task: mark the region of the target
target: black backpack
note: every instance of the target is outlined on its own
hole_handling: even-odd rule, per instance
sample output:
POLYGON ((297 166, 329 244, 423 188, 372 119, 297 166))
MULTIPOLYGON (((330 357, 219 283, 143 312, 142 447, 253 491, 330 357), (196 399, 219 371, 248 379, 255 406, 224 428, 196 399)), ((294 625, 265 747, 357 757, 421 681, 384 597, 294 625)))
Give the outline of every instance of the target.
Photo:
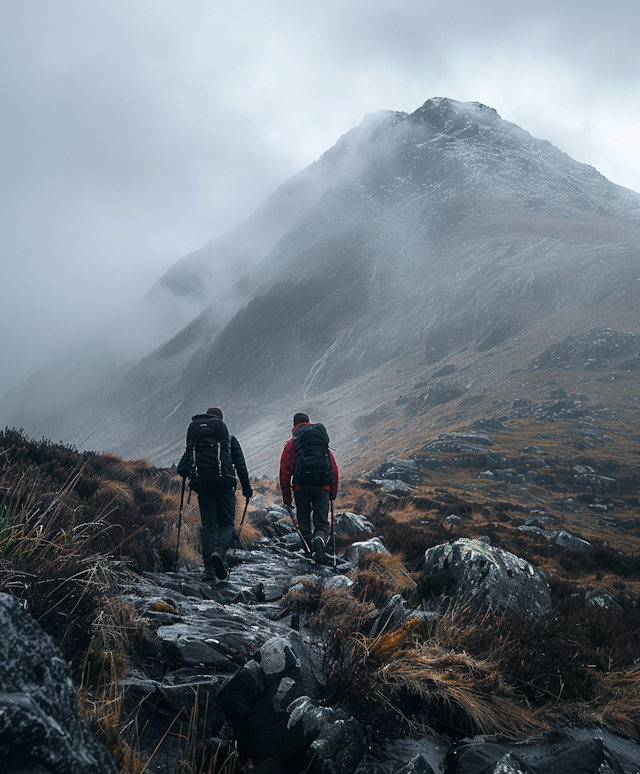
POLYGON ((230 453, 230 438, 228 430, 223 421, 213 416, 209 417, 203 416, 195 418, 189 428, 187 443, 187 451, 189 456, 190 466, 189 472, 190 488, 197 492, 202 490, 202 484, 217 486, 236 487, 236 477, 230 453))
POLYGON ((294 460, 294 484, 302 487, 321 488, 327 485, 332 485, 333 481, 331 462, 329 451, 329 437, 323 424, 318 423, 310 425, 303 425, 297 428, 293 434, 295 455, 294 460))

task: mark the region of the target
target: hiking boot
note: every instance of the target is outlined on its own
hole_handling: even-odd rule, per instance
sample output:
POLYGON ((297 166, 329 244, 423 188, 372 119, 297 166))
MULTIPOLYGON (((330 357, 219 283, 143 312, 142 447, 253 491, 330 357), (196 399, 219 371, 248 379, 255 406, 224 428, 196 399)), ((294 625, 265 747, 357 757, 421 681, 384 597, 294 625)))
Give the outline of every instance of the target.
POLYGON ((211 558, 204 558, 204 572, 202 578, 202 582, 208 582, 216 580, 217 578, 213 562, 211 558))
POLYGON ((215 573, 215 577, 219 580, 223 581, 227 579, 229 574, 224 559, 224 555, 220 552, 213 552, 211 556, 211 561, 212 561, 215 573))
POLYGON ((313 537, 311 544, 313 555, 315 559, 316 564, 325 564, 325 546, 326 542, 324 537, 319 534, 313 537))
POLYGON ((315 559, 316 565, 319 565, 329 567, 334 567, 334 559, 333 555, 325 553, 321 560, 317 558, 315 559))

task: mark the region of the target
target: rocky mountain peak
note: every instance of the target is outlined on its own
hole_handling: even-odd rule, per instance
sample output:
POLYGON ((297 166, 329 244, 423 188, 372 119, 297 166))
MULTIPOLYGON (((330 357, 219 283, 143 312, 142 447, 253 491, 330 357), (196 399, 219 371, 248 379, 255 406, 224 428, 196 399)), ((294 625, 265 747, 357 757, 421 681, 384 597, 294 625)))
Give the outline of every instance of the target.
MULTIPOLYGON (((390 388, 389 364, 414 356, 417 370, 464 352, 494 352, 552 318, 572 310, 589 318, 587 327, 614 326, 629 330, 623 311, 636 305, 637 265, 640 241, 640 196, 611 183, 592 168, 572 160, 560 150, 502 118, 491 107, 439 97, 428 100, 413 113, 378 111, 346 134, 316 162, 277 189, 247 222, 175 265, 165 277, 191 275, 210 302, 205 311, 171 341, 141 362, 109 397, 103 426, 96 431, 93 411, 87 429, 102 448, 170 463, 175 459, 190 415, 215 401, 236 415, 241 431, 259 427, 276 403, 308 403, 331 391, 346 390, 346 413, 371 414, 390 388), (380 376, 380 391, 353 386, 380 376), (221 284, 220 265, 235 267, 221 284), (612 311, 611 302, 619 294, 627 294, 612 311)), ((349 420, 344 439, 345 454, 358 439, 358 425, 349 420)), ((467 381, 445 392, 460 396, 469 390, 467 381)), ((527 365, 544 346, 522 358, 527 365)), ((255 444, 271 442, 266 432, 255 444)))
POLYGON ((436 97, 428 100, 412 114, 411 118, 427 123, 444 130, 452 122, 464 120, 479 123, 495 123, 501 119, 496 110, 478 102, 468 102, 464 103, 448 98, 436 97))

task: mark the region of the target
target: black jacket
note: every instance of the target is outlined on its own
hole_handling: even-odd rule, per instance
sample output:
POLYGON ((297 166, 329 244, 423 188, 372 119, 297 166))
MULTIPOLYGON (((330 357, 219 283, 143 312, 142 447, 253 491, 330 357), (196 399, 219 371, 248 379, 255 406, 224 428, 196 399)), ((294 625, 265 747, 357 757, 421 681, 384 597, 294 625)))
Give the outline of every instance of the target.
MULTIPOLYGON (((225 423, 210 414, 200 414, 193 417, 187 431, 186 444, 186 449, 177 467, 177 471, 183 478, 191 474, 192 450, 197 441, 203 422, 209 424, 211 420, 216 420, 212 424, 221 426, 223 431, 229 439, 229 453, 233 467, 241 484, 243 495, 247 497, 252 497, 252 490, 244 457, 240 444, 236 437, 229 434, 225 423)), ((230 482, 231 486, 235 489, 236 483, 235 475, 230 482)))

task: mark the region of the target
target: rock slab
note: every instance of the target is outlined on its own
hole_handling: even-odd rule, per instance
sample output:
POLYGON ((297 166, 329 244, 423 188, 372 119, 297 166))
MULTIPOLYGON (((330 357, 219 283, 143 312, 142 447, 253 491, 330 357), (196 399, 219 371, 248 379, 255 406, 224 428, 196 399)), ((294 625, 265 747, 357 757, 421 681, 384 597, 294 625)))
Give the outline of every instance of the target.
POLYGON ((427 550, 418 587, 425 599, 440 604, 469 605, 491 609, 497 612, 510 613, 526 617, 539 617, 551 609, 551 597, 546 576, 526 561, 499 548, 493 547, 481 540, 462 538, 454 542, 438 545, 427 550))
POLYGON ((7 594, 0 594, 0 688, 0 771, 36 774, 40 772, 54 772, 62 774, 117 774, 109 752, 91 734, 86 724, 79 716, 79 704, 68 666, 57 646, 16 599, 7 594))

